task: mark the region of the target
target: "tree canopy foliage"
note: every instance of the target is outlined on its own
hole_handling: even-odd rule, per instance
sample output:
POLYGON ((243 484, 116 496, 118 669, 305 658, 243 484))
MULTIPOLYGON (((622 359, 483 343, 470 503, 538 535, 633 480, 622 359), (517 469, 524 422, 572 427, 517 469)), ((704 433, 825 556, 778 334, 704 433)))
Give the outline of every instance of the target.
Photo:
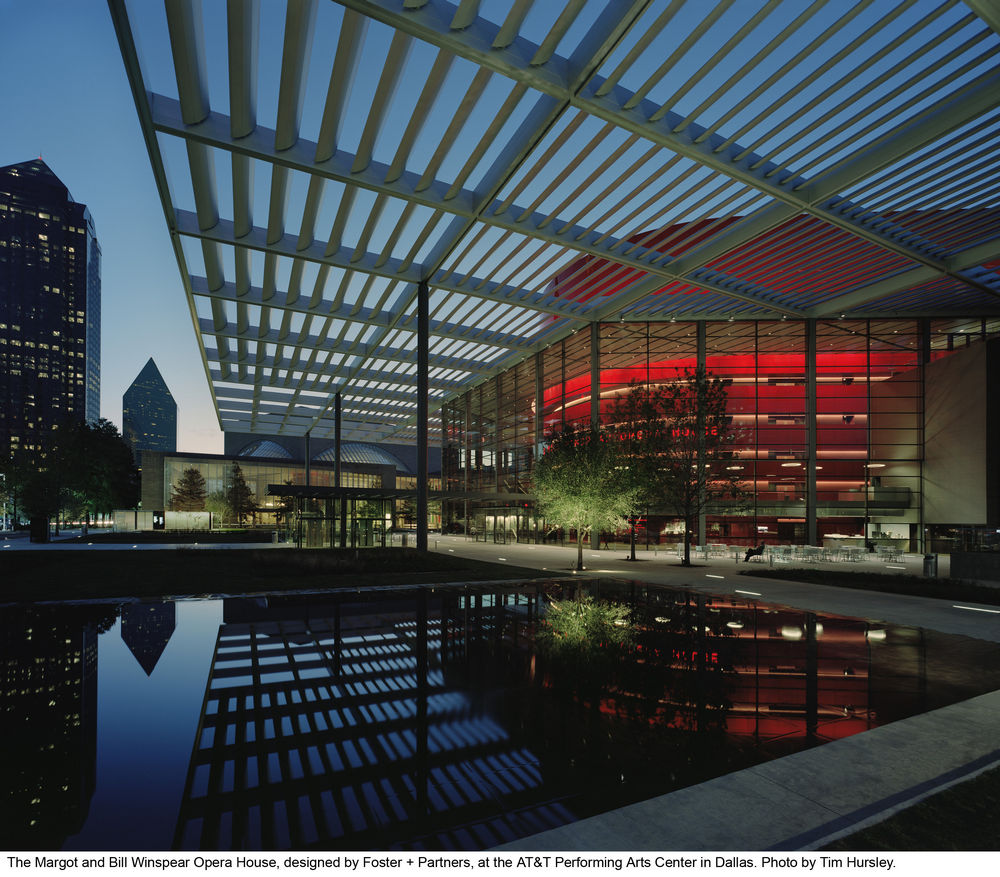
POLYGON ((247 516, 253 514, 256 510, 255 498, 252 490, 247 483, 238 462, 234 461, 231 468, 229 480, 226 491, 226 502, 237 524, 243 525, 247 516))
POLYGON ((666 507, 685 522, 683 565, 690 565, 690 535, 697 530, 697 517, 711 505, 726 501, 738 506, 744 497, 739 469, 733 468, 734 446, 740 442, 727 411, 728 384, 700 367, 681 372, 676 380, 657 385, 634 385, 614 402, 612 417, 633 483, 642 485, 642 502, 666 507))
POLYGON ((131 451, 112 422, 102 418, 95 423, 70 420, 53 433, 53 440, 40 461, 21 455, 11 456, 4 468, 6 489, 19 504, 19 509, 32 518, 51 517, 66 509, 74 516, 106 514, 117 508, 132 508, 138 502, 138 474, 134 464, 131 451))
POLYGON ((185 469, 177 483, 173 485, 170 506, 173 511, 201 511, 205 509, 207 494, 206 483, 204 478, 196 467, 190 467, 185 469))
POLYGON ((583 569, 583 543, 585 535, 595 530, 618 529, 626 525, 628 516, 638 511, 639 487, 629 481, 620 445, 608 431, 600 427, 569 425, 549 435, 547 448, 537 463, 533 475, 534 489, 539 508, 549 524, 577 530, 577 569, 583 569))

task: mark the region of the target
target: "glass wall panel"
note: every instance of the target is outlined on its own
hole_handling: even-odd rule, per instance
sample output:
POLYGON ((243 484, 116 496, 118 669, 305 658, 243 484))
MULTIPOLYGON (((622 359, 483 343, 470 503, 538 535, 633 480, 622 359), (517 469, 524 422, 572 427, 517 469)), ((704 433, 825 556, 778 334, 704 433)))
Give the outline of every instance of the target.
POLYGON ((919 328, 915 321, 872 321, 870 329, 870 362, 868 498, 869 527, 867 537, 876 544, 896 545, 905 541, 905 547, 912 550, 911 542, 917 539, 920 520, 920 481, 923 440, 923 380, 919 351, 919 328))
POLYGON ((510 492, 516 489, 517 470, 515 449, 517 370, 513 368, 497 376, 496 381, 498 400, 498 419, 497 428, 498 450, 498 490, 502 492, 510 492))
POLYGON ((625 323, 619 322, 600 325, 600 411, 603 419, 612 410, 616 396, 627 391, 633 383, 646 384, 648 372, 648 323, 625 323))
MULTIPOLYGON (((740 466, 750 498, 744 509, 708 510, 709 540, 742 544, 804 542, 807 537, 808 474, 813 466, 816 478, 815 512, 820 540, 876 547, 894 542, 910 550, 920 550, 923 374, 920 366, 924 324, 930 329, 931 360, 945 356, 1000 333, 1000 320, 955 320, 825 320, 816 322, 815 457, 809 458, 811 400, 807 399, 806 324, 804 320, 708 322, 705 327, 707 369, 727 382, 733 430, 733 466, 740 466)), ((443 408, 447 452, 443 457, 447 485, 461 485, 468 471, 468 490, 529 492, 537 437, 564 422, 588 422, 591 414, 591 335, 582 329, 443 408), (542 363, 542 400, 535 400, 537 362, 542 363)), ((694 322, 612 323, 600 325, 600 412, 607 418, 614 398, 633 382, 663 383, 696 366, 698 328, 694 322)), ((670 520, 664 514, 648 523, 654 541, 670 531, 670 520)))
POLYGON ((666 323, 649 323, 648 342, 648 380, 651 384, 675 380, 680 373, 687 369, 694 369, 697 364, 697 329, 695 323, 666 323))
POLYGON ((560 341, 547 348, 542 355, 543 383, 543 402, 542 407, 543 435, 547 435, 562 425, 565 416, 564 395, 565 376, 564 361, 564 343, 560 341))
POLYGON ((470 401, 470 416, 469 443, 471 462, 469 477, 469 489, 474 490, 487 490, 491 491, 496 489, 496 426, 497 404, 496 379, 491 379, 473 390, 470 401))
POLYGON ((817 483, 817 522, 819 536, 846 545, 850 539, 862 540, 867 509, 866 481, 869 420, 868 339, 866 321, 835 320, 817 322, 816 334, 817 340, 817 458, 815 462, 817 483))
POLYGON ((706 325, 706 367, 709 374, 726 382, 728 391, 727 411, 732 420, 732 437, 730 447, 733 457, 727 468, 741 473, 741 486, 749 495, 743 509, 738 513, 716 514, 710 508, 707 517, 708 541, 739 545, 756 545, 760 541, 757 526, 757 508, 754 493, 757 471, 757 462, 754 452, 756 446, 758 389, 756 366, 756 324, 752 322, 714 322, 706 325))
POLYGON ((564 419, 566 423, 590 422, 591 413, 591 340, 589 331, 581 330, 565 339, 564 350, 564 419))
POLYGON ((535 429, 534 425, 536 408, 535 392, 536 386, 536 357, 530 357, 518 365, 515 370, 514 432, 511 452, 514 458, 513 487, 514 492, 527 493, 531 491, 530 477, 532 472, 535 454, 535 429))
POLYGON ((957 317, 944 319, 931 319, 930 326, 931 357, 932 361, 969 346, 977 342, 1000 335, 1000 319, 992 318, 967 318, 957 317))
POLYGON ((442 479, 445 491, 449 492, 463 490, 465 486, 465 475, 467 464, 466 426, 465 417, 468 394, 464 394, 458 398, 445 403, 441 409, 442 437, 442 479))

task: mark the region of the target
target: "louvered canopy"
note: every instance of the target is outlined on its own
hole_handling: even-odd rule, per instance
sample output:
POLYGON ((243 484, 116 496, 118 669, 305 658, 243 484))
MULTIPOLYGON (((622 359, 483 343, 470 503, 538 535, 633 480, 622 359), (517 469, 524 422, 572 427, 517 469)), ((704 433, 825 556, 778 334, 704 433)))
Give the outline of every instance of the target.
POLYGON ((345 440, 412 440, 416 407, 416 297, 420 281, 430 284, 429 398, 431 407, 593 321, 947 316, 1000 317, 1000 15, 993 0, 642 0, 344 0, 109 2, 222 428, 240 432, 333 436, 333 394, 342 394, 345 440))

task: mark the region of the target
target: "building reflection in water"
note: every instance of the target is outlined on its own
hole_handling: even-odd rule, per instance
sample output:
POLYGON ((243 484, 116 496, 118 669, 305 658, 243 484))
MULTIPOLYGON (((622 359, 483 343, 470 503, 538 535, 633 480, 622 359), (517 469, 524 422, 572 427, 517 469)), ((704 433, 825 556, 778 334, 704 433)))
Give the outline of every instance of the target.
POLYGON ((124 604, 121 609, 121 638, 147 675, 151 675, 164 651, 175 629, 176 623, 176 608, 174 603, 169 601, 160 602, 140 602, 124 604))
MULTIPOLYGON (((226 600, 175 834, 174 845, 183 848, 485 848, 513 839, 978 693, 946 660, 928 672, 927 636, 921 632, 622 582, 602 582, 600 596, 629 603, 636 634, 629 659, 591 678, 579 666, 569 673, 532 647, 539 606, 558 594, 559 584, 391 592, 378 599, 353 595, 309 603, 296 598, 226 600)), ((983 664, 974 640, 971 652, 958 655, 958 665, 983 664)))
POLYGON ((0 615, 0 724, 4 746, 0 784, 3 805, 0 815, 0 841, 5 849, 56 849, 83 825, 95 787, 97 735, 97 635, 114 623, 115 611, 107 608, 7 607, 0 615))

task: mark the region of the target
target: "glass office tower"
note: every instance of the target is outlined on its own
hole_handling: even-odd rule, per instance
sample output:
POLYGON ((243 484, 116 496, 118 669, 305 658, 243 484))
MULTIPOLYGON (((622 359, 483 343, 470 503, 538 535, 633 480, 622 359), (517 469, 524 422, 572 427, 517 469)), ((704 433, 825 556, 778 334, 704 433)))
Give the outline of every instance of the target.
POLYGON ((176 451, 177 419, 177 405, 154 361, 151 357, 123 395, 123 436, 130 445, 134 455, 137 451, 150 450, 172 453, 176 451))
POLYGON ((33 457, 44 456, 51 432, 69 419, 98 420, 100 399, 101 253, 88 207, 73 200, 67 188, 41 159, 0 168, 0 456, 23 450, 33 457))

